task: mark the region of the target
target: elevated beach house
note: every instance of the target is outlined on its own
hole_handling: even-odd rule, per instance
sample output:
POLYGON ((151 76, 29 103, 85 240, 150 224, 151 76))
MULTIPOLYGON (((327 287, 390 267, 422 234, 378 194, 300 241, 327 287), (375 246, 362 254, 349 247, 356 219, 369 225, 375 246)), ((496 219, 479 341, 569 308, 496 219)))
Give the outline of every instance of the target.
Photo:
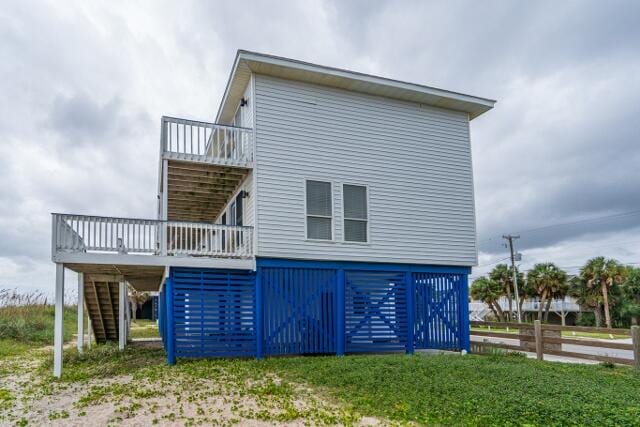
MULTIPOLYGON (((54 375, 62 374, 64 267, 79 273, 79 312, 87 311, 96 342, 117 341, 125 348, 129 325, 127 289, 159 292, 159 325, 169 364, 183 357, 254 356, 400 351, 431 348, 458 350, 469 349, 467 277, 477 258, 469 121, 491 109, 495 101, 420 85, 268 55, 239 50, 215 120, 210 123, 167 117, 161 118, 156 219, 119 218, 69 214, 52 214, 52 258, 56 265, 56 315, 54 375)), ((84 334, 80 322, 78 347, 81 352, 84 334)))

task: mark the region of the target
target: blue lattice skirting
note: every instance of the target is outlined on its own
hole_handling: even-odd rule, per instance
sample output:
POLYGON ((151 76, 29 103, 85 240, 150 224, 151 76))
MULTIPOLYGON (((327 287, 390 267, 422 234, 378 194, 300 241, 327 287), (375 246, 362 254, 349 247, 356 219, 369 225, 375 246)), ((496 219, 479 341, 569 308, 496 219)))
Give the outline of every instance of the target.
POLYGON ((175 363, 176 357, 259 357, 271 355, 316 354, 334 354, 395 351, 412 352, 417 349, 469 350, 468 297, 467 268, 388 264, 257 259, 257 271, 212 269, 172 268, 159 296, 158 305, 159 326, 169 363, 175 363))

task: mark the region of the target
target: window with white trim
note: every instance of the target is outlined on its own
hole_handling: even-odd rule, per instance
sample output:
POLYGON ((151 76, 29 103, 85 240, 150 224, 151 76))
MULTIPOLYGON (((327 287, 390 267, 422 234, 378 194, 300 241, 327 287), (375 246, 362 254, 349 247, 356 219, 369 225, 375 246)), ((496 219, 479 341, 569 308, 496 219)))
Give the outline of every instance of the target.
POLYGON ((332 240, 332 225, 333 221, 332 214, 332 191, 330 182, 307 180, 306 183, 306 231, 308 239, 332 240))
POLYGON ((344 237, 344 241, 355 242, 368 242, 368 217, 367 194, 367 186, 343 184, 343 203, 344 237))

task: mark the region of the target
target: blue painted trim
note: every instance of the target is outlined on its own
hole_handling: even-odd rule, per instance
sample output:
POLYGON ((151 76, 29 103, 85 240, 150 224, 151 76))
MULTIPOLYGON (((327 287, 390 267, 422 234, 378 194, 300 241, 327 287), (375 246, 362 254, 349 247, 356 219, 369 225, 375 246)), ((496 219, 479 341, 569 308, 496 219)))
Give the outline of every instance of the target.
POLYGON ((263 310, 264 304, 263 300, 262 277, 262 269, 257 267, 257 272, 255 280, 255 324, 256 346, 256 359, 259 360, 263 357, 263 344, 264 340, 263 335, 264 330, 263 325, 263 310))
POLYGON ((404 278, 406 294, 407 314, 407 335, 406 350, 407 354, 414 354, 414 345, 415 341, 414 337, 415 323, 415 286, 412 273, 407 271, 404 278))
POLYGON ((280 267, 303 268, 325 268, 355 270, 370 270, 424 272, 437 273, 471 274, 471 267, 426 265, 410 264, 388 263, 374 263, 347 261, 300 260, 273 258, 256 258, 256 267, 280 267))
POLYGON ((165 296, 166 302, 166 314, 165 329, 166 341, 167 363, 170 365, 174 365, 176 361, 175 350, 174 324, 173 311, 173 295, 173 279, 171 275, 165 282, 166 285, 164 290, 166 294, 165 296))
POLYGON ((337 280, 336 305, 336 354, 341 357, 345 352, 345 279, 345 273, 344 269, 338 269, 337 280))
POLYGON ((470 352, 470 334, 469 311, 469 300, 468 302, 469 295, 468 276, 464 275, 461 279, 460 290, 460 307, 459 311, 460 319, 460 343, 463 350, 470 352))

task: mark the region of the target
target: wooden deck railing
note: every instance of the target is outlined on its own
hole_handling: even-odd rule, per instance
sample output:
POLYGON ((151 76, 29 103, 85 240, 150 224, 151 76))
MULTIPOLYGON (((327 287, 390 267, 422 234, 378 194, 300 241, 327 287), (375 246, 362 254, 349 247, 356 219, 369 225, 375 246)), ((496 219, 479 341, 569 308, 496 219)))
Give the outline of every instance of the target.
POLYGON ((253 227, 232 226, 208 223, 108 217, 65 214, 52 214, 52 251, 57 252, 81 252, 191 256, 247 258, 253 256, 253 227))
POLYGON ((249 167, 253 161, 253 130, 249 128, 243 128, 169 117, 163 117, 161 123, 161 143, 163 155, 171 159, 237 166, 249 167))
POLYGON ((629 365, 635 366, 640 369, 640 327, 635 326, 630 329, 566 326, 543 324, 539 321, 532 323, 491 322, 477 321, 472 321, 470 334, 472 351, 482 353, 492 348, 496 348, 516 351, 536 353, 537 359, 543 360, 545 354, 550 355, 629 365), (631 343, 619 342, 612 340, 579 338, 574 334, 607 334, 633 338, 631 343), (605 349, 599 354, 594 354, 581 351, 570 351, 563 349, 563 345, 569 345, 605 349), (605 353, 607 349, 629 351, 629 357, 622 357, 605 353), (572 337, 561 336, 563 331, 572 332, 572 337), (509 332, 499 332, 494 329, 507 329, 509 332), (474 340, 473 337, 480 337, 482 341, 474 340))

